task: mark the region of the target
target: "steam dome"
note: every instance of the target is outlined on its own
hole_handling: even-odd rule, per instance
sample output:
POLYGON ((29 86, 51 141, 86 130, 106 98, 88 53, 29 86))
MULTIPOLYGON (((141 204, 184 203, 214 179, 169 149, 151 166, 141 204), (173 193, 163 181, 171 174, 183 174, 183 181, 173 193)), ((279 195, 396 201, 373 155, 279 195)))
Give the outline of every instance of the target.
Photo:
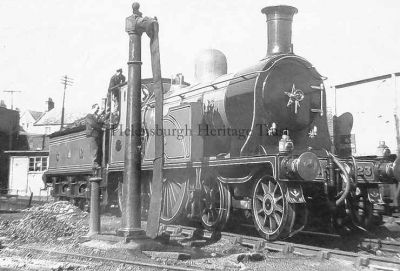
POLYGON ((225 55, 221 51, 214 49, 207 49, 201 51, 197 56, 195 60, 195 79, 199 82, 211 81, 218 77, 227 73, 227 60, 225 55))

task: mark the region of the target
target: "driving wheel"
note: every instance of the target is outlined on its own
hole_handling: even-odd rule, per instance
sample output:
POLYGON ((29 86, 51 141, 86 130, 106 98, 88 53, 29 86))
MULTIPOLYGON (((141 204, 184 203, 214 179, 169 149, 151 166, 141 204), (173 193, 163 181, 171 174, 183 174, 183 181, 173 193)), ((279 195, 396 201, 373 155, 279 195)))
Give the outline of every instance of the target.
POLYGON ((176 222, 179 218, 183 216, 188 196, 187 194, 188 180, 187 178, 178 174, 165 174, 163 181, 162 188, 162 200, 161 209, 160 222, 166 224, 171 224, 176 222))
POLYGON ((228 186, 222 183, 218 180, 210 180, 203 183, 202 192, 202 205, 201 220, 204 227, 209 230, 215 231, 221 230, 225 225, 229 218, 230 211, 231 205, 231 197, 228 186))

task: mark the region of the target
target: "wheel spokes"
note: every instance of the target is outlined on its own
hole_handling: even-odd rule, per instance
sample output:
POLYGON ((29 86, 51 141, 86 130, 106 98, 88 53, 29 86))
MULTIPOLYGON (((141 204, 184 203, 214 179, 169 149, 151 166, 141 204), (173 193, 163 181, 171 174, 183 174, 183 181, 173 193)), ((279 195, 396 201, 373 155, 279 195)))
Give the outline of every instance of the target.
POLYGON ((276 191, 277 191, 278 185, 276 184, 275 186, 272 194, 275 195, 276 191))
MULTIPOLYGON (((225 224, 229 216, 230 204, 230 196, 228 188, 223 184, 217 180, 213 179, 209 179, 204 181, 202 185, 202 189, 203 193, 202 198, 202 214, 201 219, 204 226, 208 229, 214 230, 215 229, 221 229, 225 224)), ((261 206, 261 202, 259 202, 259 206, 261 206)))
POLYGON ((281 187, 278 183, 273 180, 268 180, 262 179, 257 185, 254 191, 253 206, 254 210, 253 213, 256 219, 258 226, 264 233, 271 234, 275 233, 280 228, 282 223, 282 219, 284 215, 284 200, 283 192, 281 187))
POLYGON ((278 227, 278 225, 274 217, 275 216, 269 216, 270 229, 272 230, 276 230, 278 227))
POLYGON ((268 187, 269 193, 270 193, 274 194, 273 190, 274 192, 274 186, 272 182, 271 181, 268 183, 268 187))
POLYGON ((275 211, 278 212, 283 213, 283 209, 282 206, 275 204, 275 211))
POLYGON ((261 184, 262 189, 264 193, 264 194, 268 194, 269 192, 269 188, 266 184, 262 183, 261 184))
POLYGON ((214 186, 209 186, 205 184, 203 185, 204 193, 204 199, 203 199, 205 207, 203 211, 207 215, 203 215, 204 221, 207 224, 213 224, 217 222, 219 213, 221 212, 220 203, 220 193, 218 187, 219 186, 212 185, 214 186))
POLYGON ((282 220, 282 217, 276 212, 274 212, 273 215, 275 220, 278 225, 280 225, 282 220))
POLYGON ((263 221, 263 226, 265 227, 267 223, 266 223, 269 217, 270 216, 265 215, 263 221))
POLYGON ((279 201, 280 200, 282 200, 283 196, 281 195, 276 198, 274 198, 275 202, 275 203, 279 201))
POLYGON ((174 219, 179 213, 182 207, 183 201, 186 191, 185 192, 186 183, 181 181, 174 180, 174 179, 165 178, 163 181, 162 192, 162 203, 161 218, 168 221, 174 219))

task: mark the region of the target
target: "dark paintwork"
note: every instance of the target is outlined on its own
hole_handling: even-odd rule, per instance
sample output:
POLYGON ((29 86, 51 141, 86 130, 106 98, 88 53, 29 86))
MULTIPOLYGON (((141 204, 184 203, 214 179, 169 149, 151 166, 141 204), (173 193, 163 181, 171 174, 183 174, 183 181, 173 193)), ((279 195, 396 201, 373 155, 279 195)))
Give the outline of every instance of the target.
POLYGON ((86 137, 85 131, 80 132, 59 136, 53 136, 50 141, 49 167, 46 174, 52 175, 75 172, 74 173, 80 172, 91 173, 92 167, 92 162, 90 154, 91 153, 89 141, 91 138, 86 137))
MULTIPOLYGON (((273 31, 268 33, 270 46, 267 57, 252 66, 230 75, 223 75, 209 82, 201 82, 193 86, 187 86, 166 92, 164 96, 164 109, 167 113, 164 117, 165 128, 193 128, 199 123, 213 129, 223 128, 251 130, 244 136, 211 136, 185 137, 181 140, 171 137, 165 137, 164 152, 166 156, 164 171, 173 174, 189 176, 189 201, 187 207, 188 217, 198 220, 201 207, 199 194, 204 180, 219 181, 225 185, 229 185, 235 205, 246 210, 251 205, 252 183, 262 176, 268 175, 284 184, 288 191, 300 190, 301 199, 291 198, 292 202, 302 202, 306 198, 308 206, 329 210, 336 201, 336 196, 341 190, 342 182, 325 150, 330 150, 332 146, 327 124, 326 95, 323 85, 323 78, 308 61, 292 53, 290 34, 291 30, 291 16, 297 11, 289 7, 275 7, 264 9, 273 31), (289 130, 289 134, 294 144, 294 151, 287 155, 278 154, 278 145, 283 129, 289 130), (272 136, 260 135, 260 125, 271 127, 272 123, 277 124, 278 134, 272 136), (238 199, 243 199, 248 203, 242 206, 238 199), (312 135, 313 127, 317 127, 317 135, 312 135)), ((150 181, 153 168, 154 150, 153 137, 146 138, 142 145, 143 165, 134 164, 125 159, 125 148, 131 140, 130 134, 125 135, 127 115, 131 115, 129 108, 138 111, 140 107, 133 108, 132 98, 124 85, 120 87, 120 115, 119 124, 110 138, 108 167, 104 166, 104 175, 116 176, 130 169, 123 165, 141 167, 144 181, 150 181)), ((394 181, 394 173, 398 172, 397 162, 393 166, 394 156, 384 161, 373 157, 361 158, 341 157, 340 163, 349 168, 349 175, 354 176, 355 185, 362 184, 366 187, 375 187, 378 183, 394 181)), ((141 116, 145 128, 154 127, 154 100, 150 100, 142 109, 141 116)), ((336 131, 349 131, 344 122, 337 124, 336 131)), ((131 198, 138 193, 134 188, 125 198, 131 198)), ((72 174, 77 172, 77 167, 68 166, 72 174)), ((120 179, 112 177, 109 181, 114 182, 120 179)), ((230 204, 221 208, 231 208, 230 204)), ((344 205, 334 207, 339 209, 345 206, 344 205)), ((134 84, 138 89, 138 80, 134 84)), ((135 98, 140 101, 140 94, 135 98)))

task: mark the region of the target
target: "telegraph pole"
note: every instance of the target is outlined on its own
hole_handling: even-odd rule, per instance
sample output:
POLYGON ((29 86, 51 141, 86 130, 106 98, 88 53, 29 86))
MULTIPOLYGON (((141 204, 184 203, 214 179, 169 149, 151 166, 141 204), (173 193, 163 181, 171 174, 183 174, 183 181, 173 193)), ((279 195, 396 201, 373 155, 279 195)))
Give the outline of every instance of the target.
POLYGON ((65 85, 64 86, 63 98, 62 107, 61 121, 61 125, 60 130, 62 130, 64 126, 64 121, 65 103, 65 94, 67 86, 72 86, 73 84, 73 79, 66 75, 61 78, 61 84, 65 85))
POLYGON ((3 92, 10 93, 11 97, 11 110, 13 110, 13 97, 14 93, 18 93, 22 91, 10 90, 3 90, 3 92))

